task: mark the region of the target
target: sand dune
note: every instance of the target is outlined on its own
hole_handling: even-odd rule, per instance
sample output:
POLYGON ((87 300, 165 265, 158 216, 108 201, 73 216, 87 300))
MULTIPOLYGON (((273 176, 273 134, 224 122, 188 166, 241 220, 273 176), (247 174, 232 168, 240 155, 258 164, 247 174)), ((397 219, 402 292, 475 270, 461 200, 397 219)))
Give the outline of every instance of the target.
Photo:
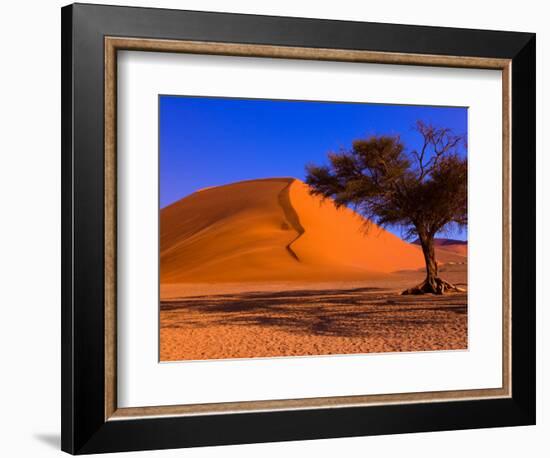
MULTIPOLYGON (((373 225, 365 235, 363 228, 363 219, 349 209, 336 209, 330 200, 324 201, 309 194, 307 185, 290 177, 247 181, 201 190, 161 210, 160 219, 161 284, 167 285, 183 283, 222 282, 362 280, 383 278, 393 271, 423 268, 424 264, 420 248, 405 242, 398 237, 373 225)), ((438 256, 440 262, 457 261, 466 259, 450 251, 442 251, 438 256)))
POLYGON ((300 261, 312 266, 324 266, 329 272, 334 265, 349 271, 361 272, 365 270, 388 273, 398 270, 422 268, 424 261, 418 249, 409 245, 393 234, 373 224, 366 230, 363 218, 353 211, 347 208, 336 209, 331 200, 322 200, 309 194, 307 185, 296 179, 289 188, 290 200, 305 230, 303 234, 291 245, 300 261))
MULTIPOLYGON (((445 238, 436 238, 434 241, 434 245, 437 252, 440 253, 440 258, 444 258, 452 253, 463 257, 467 257, 468 245, 466 241, 457 240, 445 238)), ((420 241, 417 239, 412 243, 416 245, 420 245, 420 241)), ((457 262, 461 259, 455 259, 449 258, 449 260, 457 262)))
POLYGON ((467 243, 437 243, 440 241, 436 240, 436 248, 440 253, 447 252, 454 253, 467 258, 468 247, 467 243))

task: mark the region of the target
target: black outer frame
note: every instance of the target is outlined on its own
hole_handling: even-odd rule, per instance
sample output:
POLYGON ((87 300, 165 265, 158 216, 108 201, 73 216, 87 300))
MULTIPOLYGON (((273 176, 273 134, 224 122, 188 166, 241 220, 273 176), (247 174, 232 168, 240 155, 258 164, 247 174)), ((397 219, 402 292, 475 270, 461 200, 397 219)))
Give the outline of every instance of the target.
POLYGON ((79 4, 62 7, 62 446, 63 451, 76 454, 356 436, 535 424, 536 365, 535 318, 535 34, 523 33, 279 17, 79 4), (512 59, 512 366, 512 398, 479 400, 250 413, 105 421, 104 410, 104 42, 104 36, 114 36, 259 44, 512 59))

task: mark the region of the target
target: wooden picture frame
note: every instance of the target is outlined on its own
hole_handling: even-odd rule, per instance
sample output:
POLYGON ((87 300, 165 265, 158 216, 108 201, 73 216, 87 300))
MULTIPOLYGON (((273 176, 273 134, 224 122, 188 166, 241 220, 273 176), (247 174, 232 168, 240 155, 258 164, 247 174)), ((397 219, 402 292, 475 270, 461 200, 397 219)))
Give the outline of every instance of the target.
POLYGON ((335 437, 535 424, 535 34, 274 17, 76 4, 62 8, 62 449, 73 454, 335 437), (503 227, 503 308, 502 351, 503 383, 502 388, 471 390, 228 403, 119 408, 117 404, 116 303, 116 172, 116 123, 117 51, 126 50, 412 65, 496 69, 502 71, 503 227))

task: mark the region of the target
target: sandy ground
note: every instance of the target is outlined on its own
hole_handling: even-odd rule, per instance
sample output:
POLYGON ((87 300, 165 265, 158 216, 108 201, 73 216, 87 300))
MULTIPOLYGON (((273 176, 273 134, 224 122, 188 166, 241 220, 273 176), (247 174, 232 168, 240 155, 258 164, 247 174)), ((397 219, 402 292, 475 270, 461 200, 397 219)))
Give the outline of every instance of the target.
MULTIPOLYGON (((163 361, 315 355, 467 349, 467 294, 463 293, 445 295, 401 296, 399 291, 422 280, 423 272, 403 272, 384 281, 316 283, 304 284, 282 283, 216 284, 190 284, 185 288, 186 294, 181 295, 182 287, 177 288, 180 296, 161 301, 160 357, 163 361)), ((466 271, 459 270, 443 273, 447 280, 464 285, 466 281, 466 271)))

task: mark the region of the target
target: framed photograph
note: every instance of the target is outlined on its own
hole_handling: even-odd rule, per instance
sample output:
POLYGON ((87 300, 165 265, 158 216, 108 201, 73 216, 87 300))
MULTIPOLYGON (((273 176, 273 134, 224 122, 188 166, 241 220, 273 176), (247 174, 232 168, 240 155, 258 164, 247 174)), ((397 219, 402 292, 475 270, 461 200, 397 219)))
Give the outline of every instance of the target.
POLYGON ((524 33, 76 4, 62 8, 62 449, 77 454, 535 424, 535 34, 524 33))

